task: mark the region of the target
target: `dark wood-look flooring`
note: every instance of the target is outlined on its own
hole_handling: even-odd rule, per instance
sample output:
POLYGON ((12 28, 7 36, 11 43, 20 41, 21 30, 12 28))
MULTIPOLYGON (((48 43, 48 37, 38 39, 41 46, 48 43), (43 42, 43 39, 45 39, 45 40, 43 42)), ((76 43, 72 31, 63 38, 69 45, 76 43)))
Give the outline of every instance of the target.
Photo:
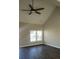
POLYGON ((60 59, 60 49, 59 49, 45 45, 37 45, 39 46, 28 47, 20 48, 19 51, 19 59, 60 59))

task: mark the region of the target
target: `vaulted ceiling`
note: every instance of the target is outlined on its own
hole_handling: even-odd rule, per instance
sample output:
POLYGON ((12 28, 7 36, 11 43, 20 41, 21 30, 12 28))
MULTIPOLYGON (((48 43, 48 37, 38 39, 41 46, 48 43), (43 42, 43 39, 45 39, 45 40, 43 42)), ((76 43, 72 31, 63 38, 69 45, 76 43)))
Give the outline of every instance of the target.
POLYGON ((34 0, 34 8, 41 8, 41 7, 46 9, 40 11, 41 13, 41 15, 34 13, 33 12, 30 16, 29 13, 29 11, 21 11, 21 9, 24 9, 29 10, 30 9, 28 5, 31 4, 31 0, 20 0, 19 3, 19 10, 20 8, 19 13, 19 21, 23 23, 37 24, 44 24, 46 22, 53 12, 56 6, 57 4, 58 6, 58 4, 57 0, 34 0))

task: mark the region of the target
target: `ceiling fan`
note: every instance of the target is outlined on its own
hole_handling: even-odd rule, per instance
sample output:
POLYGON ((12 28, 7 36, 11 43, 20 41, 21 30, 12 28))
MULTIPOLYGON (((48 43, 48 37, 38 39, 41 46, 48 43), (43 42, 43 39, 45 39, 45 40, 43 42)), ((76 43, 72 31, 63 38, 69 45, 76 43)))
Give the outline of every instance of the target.
POLYGON ((29 4, 30 10, 22 9, 20 10, 25 11, 29 11, 30 13, 29 14, 30 16, 33 12, 34 10, 35 13, 40 15, 42 13, 38 12, 45 9, 43 8, 41 8, 35 9, 33 3, 34 5, 34 0, 32 0, 32 4, 29 4))

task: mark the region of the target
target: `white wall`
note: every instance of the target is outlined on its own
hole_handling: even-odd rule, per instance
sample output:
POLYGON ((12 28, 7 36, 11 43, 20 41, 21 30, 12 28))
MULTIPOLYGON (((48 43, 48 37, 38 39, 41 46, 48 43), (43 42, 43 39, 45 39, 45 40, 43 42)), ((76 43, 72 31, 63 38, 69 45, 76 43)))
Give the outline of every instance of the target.
POLYGON ((34 43, 30 42, 30 30, 42 30, 42 26, 41 25, 37 25, 29 24, 20 23, 20 25, 19 29, 20 27, 19 32, 19 47, 24 47, 34 45, 40 44, 44 43, 40 41, 41 42, 36 42, 34 43))
POLYGON ((57 7, 54 12, 52 16, 51 14, 51 16, 45 24, 44 27, 44 43, 48 45, 53 46, 59 48, 60 48, 60 9, 61 8, 57 7))
POLYGON ((42 27, 42 25, 38 25, 28 24, 20 23, 20 28, 19 26, 20 30, 19 28, 20 33, 19 31, 19 38, 20 36, 19 41, 19 46, 22 47, 35 45, 40 44, 44 44, 42 43, 49 45, 59 48, 60 48, 60 12, 59 7, 57 7, 54 12, 49 18, 47 22, 43 25, 45 27, 42 27), (29 35, 31 29, 32 30, 41 30, 44 29, 44 35, 43 39, 45 39, 41 42, 37 42, 33 43, 30 42, 30 33, 29 35))

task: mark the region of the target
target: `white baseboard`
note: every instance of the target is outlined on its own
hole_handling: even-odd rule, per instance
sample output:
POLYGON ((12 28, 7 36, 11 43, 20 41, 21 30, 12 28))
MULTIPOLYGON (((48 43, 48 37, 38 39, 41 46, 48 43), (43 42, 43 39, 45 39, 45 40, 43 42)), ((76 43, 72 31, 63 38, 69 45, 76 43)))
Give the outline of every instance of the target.
POLYGON ((34 43, 36 44, 31 44, 25 45, 21 45, 18 47, 25 47, 37 45, 44 44, 42 43, 34 43))
POLYGON ((48 45, 59 49, 61 48, 50 44, 45 43, 45 45, 48 45))
MULTIPOLYGON (((21 45, 18 47, 25 47, 37 45, 43 44, 44 43, 34 43, 36 44, 31 44, 25 45, 21 45)), ((45 43, 44 44, 47 45, 57 48, 61 48, 60 47, 49 44, 45 43)))

